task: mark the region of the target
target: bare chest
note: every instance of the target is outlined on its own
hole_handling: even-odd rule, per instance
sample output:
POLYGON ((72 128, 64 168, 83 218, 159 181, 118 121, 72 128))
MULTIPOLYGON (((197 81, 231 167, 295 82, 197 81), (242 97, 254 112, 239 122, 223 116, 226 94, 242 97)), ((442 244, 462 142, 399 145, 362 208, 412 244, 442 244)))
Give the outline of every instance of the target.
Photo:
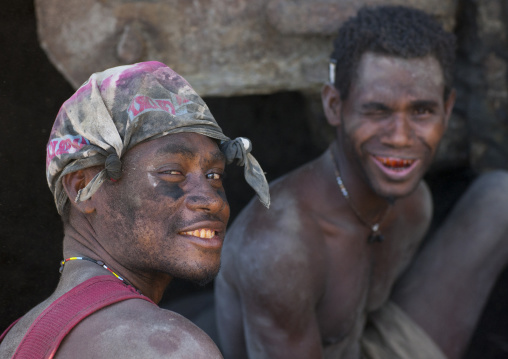
POLYGON ((332 226, 326 230, 327 273, 326 288, 322 297, 318 304, 316 311, 324 347, 335 345, 341 347, 341 358, 357 357, 358 342, 362 334, 366 319, 369 313, 381 307, 389 298, 394 283, 411 261, 424 235, 424 229, 417 230, 392 219, 384 229, 385 240, 380 243, 368 243, 367 239, 370 233, 367 228, 353 225, 339 226, 332 226), (350 356, 346 354, 349 350, 352 354, 350 356))

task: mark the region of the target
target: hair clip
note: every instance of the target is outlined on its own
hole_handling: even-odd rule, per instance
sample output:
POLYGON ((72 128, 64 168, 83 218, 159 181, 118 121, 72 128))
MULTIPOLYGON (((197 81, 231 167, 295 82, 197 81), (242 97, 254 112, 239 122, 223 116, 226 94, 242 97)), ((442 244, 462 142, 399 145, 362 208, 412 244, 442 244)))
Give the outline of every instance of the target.
POLYGON ((329 66, 329 80, 331 84, 334 84, 335 82, 335 78, 336 60, 334 59, 330 59, 329 66))

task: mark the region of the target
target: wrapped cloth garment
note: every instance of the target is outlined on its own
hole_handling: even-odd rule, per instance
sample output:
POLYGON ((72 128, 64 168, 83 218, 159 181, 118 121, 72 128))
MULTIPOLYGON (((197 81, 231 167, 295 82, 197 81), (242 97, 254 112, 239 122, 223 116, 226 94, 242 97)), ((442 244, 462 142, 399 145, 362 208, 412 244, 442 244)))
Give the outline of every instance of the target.
POLYGON ((361 345, 364 359, 447 359, 442 351, 422 329, 396 305, 392 302, 387 302, 381 309, 370 315, 361 341, 361 345))
POLYGON ((90 198, 106 179, 117 180, 121 177, 121 158, 131 148, 140 143, 174 133, 193 132, 218 140, 221 149, 226 157, 227 163, 231 163, 236 159, 239 165, 243 165, 246 180, 253 187, 262 203, 268 208, 270 199, 267 181, 259 164, 250 153, 252 146, 247 138, 239 138, 232 140, 225 136, 205 103, 182 77, 165 65, 159 62, 152 61, 117 67, 93 74, 62 106, 54 123, 47 147, 46 177, 60 215, 68 198, 62 186, 62 178, 67 174, 86 168, 99 165, 104 167, 73 200, 77 202, 90 198))

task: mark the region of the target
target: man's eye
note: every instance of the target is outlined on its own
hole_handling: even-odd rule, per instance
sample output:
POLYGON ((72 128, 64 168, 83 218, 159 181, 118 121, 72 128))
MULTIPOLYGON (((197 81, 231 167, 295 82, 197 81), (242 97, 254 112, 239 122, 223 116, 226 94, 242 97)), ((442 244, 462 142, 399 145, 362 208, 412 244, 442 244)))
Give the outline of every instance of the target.
POLYGON ((422 108, 417 108, 414 110, 414 114, 419 115, 428 115, 432 113, 432 110, 428 108, 420 107, 422 108))
POLYGON ((179 175, 183 174, 179 171, 175 170, 168 170, 161 172, 162 174, 175 175, 179 175))
POLYGON ((381 108, 376 108, 374 109, 370 109, 364 112, 364 114, 367 118, 368 117, 375 119, 381 119, 386 117, 390 115, 391 112, 389 110, 381 108))
POLYGON ((225 178, 224 177, 225 174, 213 172, 212 173, 208 173, 206 176, 207 179, 217 180, 221 180, 225 178))

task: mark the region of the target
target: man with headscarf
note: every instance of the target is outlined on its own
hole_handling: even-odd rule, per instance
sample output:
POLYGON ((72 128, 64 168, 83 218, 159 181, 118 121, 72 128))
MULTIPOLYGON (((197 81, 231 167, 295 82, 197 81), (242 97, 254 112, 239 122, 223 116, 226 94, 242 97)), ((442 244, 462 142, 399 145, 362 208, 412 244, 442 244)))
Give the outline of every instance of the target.
POLYGON ((229 208, 222 183, 225 164, 235 160, 245 167, 245 178, 258 193, 263 204, 269 206, 268 187, 260 166, 251 154, 251 144, 245 137, 232 140, 225 136, 206 105, 185 80, 159 61, 118 67, 92 75, 62 107, 55 121, 47 147, 47 180, 64 223, 63 258, 61 265, 61 279, 54 293, 11 326, 1 338, 0 357, 31 358, 221 358, 220 353, 214 343, 198 328, 178 314, 161 309, 156 305, 172 278, 177 277, 205 283, 217 274, 220 263, 220 253, 229 215, 229 208))
POLYGON ((272 204, 269 211, 252 201, 239 215, 228 231, 222 255, 222 267, 215 283, 217 323, 224 356, 228 359, 300 359, 319 358, 342 359, 423 359, 460 358, 464 352, 496 278, 508 262, 508 174, 503 171, 494 171, 477 179, 466 192, 440 228, 417 253, 432 219, 432 197, 422 177, 432 161, 451 115, 455 94, 451 86, 455 37, 443 30, 433 17, 419 10, 401 6, 381 6, 364 9, 343 24, 335 41, 330 67, 330 82, 322 88, 322 103, 327 120, 336 130, 336 139, 321 156, 271 183, 272 204))

